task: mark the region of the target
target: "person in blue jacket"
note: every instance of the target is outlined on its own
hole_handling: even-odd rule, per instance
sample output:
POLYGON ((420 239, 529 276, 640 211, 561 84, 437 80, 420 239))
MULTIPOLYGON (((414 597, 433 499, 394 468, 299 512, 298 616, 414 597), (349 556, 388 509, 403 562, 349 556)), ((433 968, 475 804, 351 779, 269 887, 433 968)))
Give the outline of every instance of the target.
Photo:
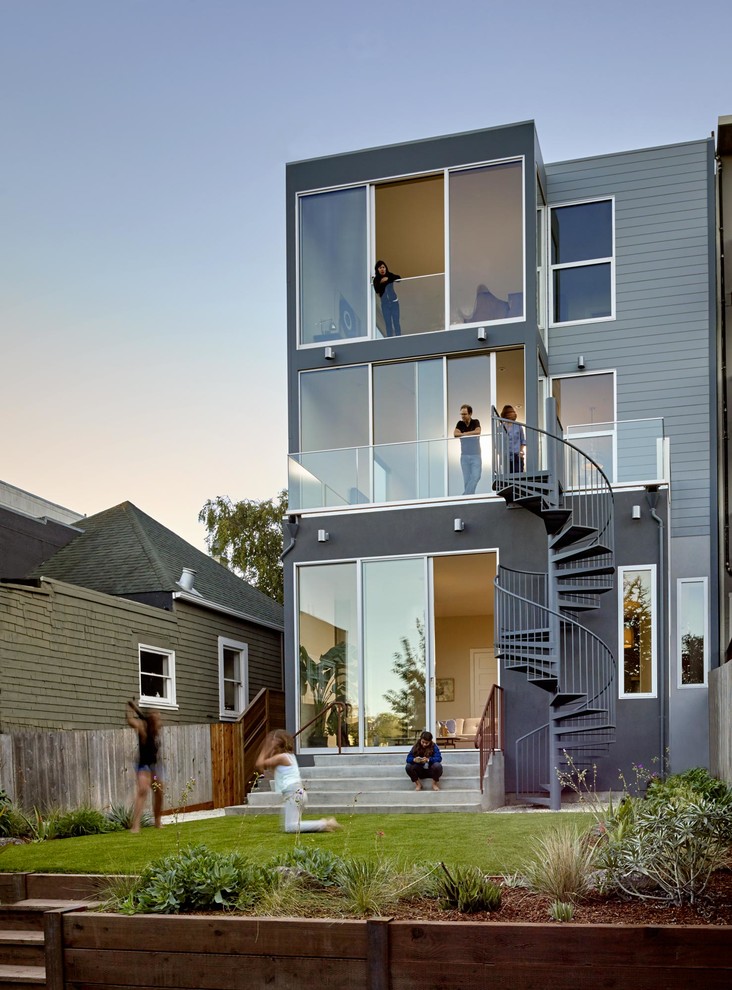
POLYGON ((426 730, 421 733, 419 739, 407 755, 405 771, 415 785, 415 789, 420 792, 423 788, 421 780, 432 779, 432 789, 436 791, 440 789, 439 781, 443 772, 441 752, 433 739, 432 733, 426 730))

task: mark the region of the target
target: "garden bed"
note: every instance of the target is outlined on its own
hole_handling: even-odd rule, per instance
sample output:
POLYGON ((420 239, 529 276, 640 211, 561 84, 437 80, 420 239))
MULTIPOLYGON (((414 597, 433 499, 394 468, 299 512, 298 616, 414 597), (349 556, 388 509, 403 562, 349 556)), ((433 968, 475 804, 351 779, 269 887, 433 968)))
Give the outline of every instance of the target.
POLYGON ((455 990, 483 990, 487 986, 510 986, 515 990, 540 987, 567 990, 602 987, 641 990, 684 990, 694 985, 710 990, 729 987, 732 976, 728 950, 732 927, 715 925, 599 925, 506 923, 493 915, 488 922, 380 919, 360 920, 243 918, 229 916, 125 916, 74 912, 59 916, 47 927, 48 951, 59 963, 49 971, 57 973, 47 990, 61 990, 65 987, 104 988, 176 987, 194 990, 238 990, 244 983, 255 986, 273 985, 282 990, 294 990, 310 983, 324 990, 455 990))

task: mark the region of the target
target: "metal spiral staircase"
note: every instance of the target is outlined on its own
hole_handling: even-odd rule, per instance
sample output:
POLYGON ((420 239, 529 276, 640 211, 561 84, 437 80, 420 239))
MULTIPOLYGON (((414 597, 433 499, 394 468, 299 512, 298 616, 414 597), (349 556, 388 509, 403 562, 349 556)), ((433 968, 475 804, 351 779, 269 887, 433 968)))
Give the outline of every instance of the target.
POLYGON ((507 670, 524 671, 529 681, 549 693, 549 721, 516 741, 517 797, 559 810, 562 786, 556 769, 589 767, 608 750, 615 737, 616 687, 616 662, 609 648, 577 619, 577 614, 600 607, 599 595, 612 590, 614 570, 613 497, 610 483, 600 467, 586 454, 563 439, 554 399, 547 399, 547 419, 554 433, 523 426, 526 433, 526 470, 513 472, 508 440, 512 421, 501 419, 493 409, 492 422, 494 489, 510 506, 526 508, 544 522, 548 543, 548 573, 529 573, 500 566, 495 582, 495 627, 496 653, 507 670))

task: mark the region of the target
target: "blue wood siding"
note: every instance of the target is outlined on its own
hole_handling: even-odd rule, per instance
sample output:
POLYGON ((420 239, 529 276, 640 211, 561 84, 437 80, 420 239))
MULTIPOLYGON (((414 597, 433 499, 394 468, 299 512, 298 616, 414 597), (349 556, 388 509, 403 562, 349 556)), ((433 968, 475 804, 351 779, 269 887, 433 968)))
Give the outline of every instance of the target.
POLYGON ((708 535, 712 524, 710 503, 714 452, 711 394, 713 272, 710 250, 713 234, 710 144, 707 140, 546 165, 549 205, 575 200, 615 196, 616 320, 554 328, 549 331, 550 374, 576 372, 577 355, 584 354, 587 371, 617 370, 617 418, 623 420, 662 416, 671 447, 672 536, 708 535))

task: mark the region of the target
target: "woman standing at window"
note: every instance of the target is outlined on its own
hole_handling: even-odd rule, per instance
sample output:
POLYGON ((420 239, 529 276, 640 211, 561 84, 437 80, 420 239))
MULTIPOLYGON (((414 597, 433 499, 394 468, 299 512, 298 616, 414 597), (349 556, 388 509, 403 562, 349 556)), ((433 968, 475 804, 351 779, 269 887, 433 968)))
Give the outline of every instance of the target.
POLYGON ((375 267, 375 274, 372 281, 374 290, 380 297, 383 317, 387 336, 396 336, 401 335, 399 304, 393 282, 400 280, 400 276, 389 271, 386 263, 382 260, 377 260, 375 267))

